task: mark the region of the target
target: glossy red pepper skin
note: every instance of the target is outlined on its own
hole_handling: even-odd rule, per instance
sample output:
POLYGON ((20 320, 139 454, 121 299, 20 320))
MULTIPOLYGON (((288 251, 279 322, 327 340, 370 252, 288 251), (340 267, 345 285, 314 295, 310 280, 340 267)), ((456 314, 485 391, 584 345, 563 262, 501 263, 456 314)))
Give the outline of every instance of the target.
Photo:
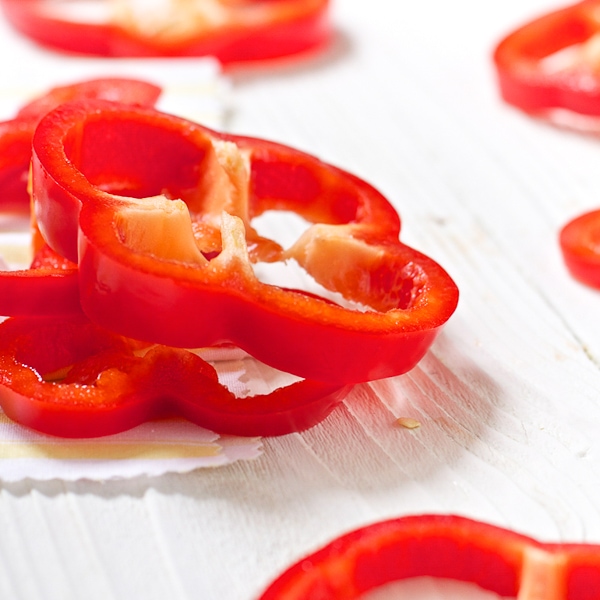
POLYGON ((25 426, 47 434, 74 438, 97 437, 121 432, 152 419, 177 416, 219 433, 246 436, 275 436, 302 430, 317 424, 348 394, 349 387, 303 380, 268 394, 237 398, 219 382, 214 367, 190 351, 159 346, 151 347, 126 339, 92 324, 83 315, 66 317, 15 317, 0 323, 0 405, 8 417, 25 426))
MULTIPOLYGON (((177 347, 202 347, 228 340, 269 365, 304 378, 346 384, 406 373, 420 360, 455 309, 458 298, 457 286, 436 262, 398 241, 400 223, 396 211, 380 193, 358 178, 299 151, 267 141, 224 135, 157 111, 98 103, 64 105, 46 117, 35 132, 32 172, 36 216, 45 239, 56 252, 78 262, 82 308, 93 321, 126 336, 177 347), (221 246, 210 261, 206 220, 211 198, 219 191, 210 187, 220 175, 214 143, 233 143, 249 162, 248 201, 227 221, 219 211, 221 246), (279 259, 296 258, 318 281, 354 301, 375 307, 362 313, 299 292, 261 283, 252 272, 246 245, 279 259), (251 219, 269 209, 293 211, 316 225, 291 250, 274 247, 253 232, 251 219), (137 238, 149 228, 131 225, 132 216, 155 212, 148 200, 133 200, 163 193, 169 198, 183 199, 192 224, 174 234, 137 238), (190 239, 182 259, 181 252, 160 240, 190 239), (192 238, 193 227, 201 227, 200 237, 192 238)), ((166 200, 156 213, 160 219, 176 205, 166 200)), ((232 196, 243 196, 245 188, 232 196)))
POLYGON ((197 34, 181 37, 169 36, 163 39, 160 35, 143 35, 118 24, 76 21, 71 18, 62 18, 56 11, 48 10, 48 0, 1 0, 1 5, 8 20, 17 30, 44 45, 65 51, 90 55, 139 57, 162 56, 214 56, 224 65, 240 64, 290 56, 313 50, 327 43, 331 34, 329 19, 329 0, 252 0, 228 3, 230 15, 223 23, 200 30, 197 34))
POLYGON ((353 600, 378 587, 395 581, 422 576, 451 579, 472 583, 499 596, 551 600, 598 600, 600 596, 600 546, 581 544, 547 544, 499 527, 452 515, 422 515, 395 519, 369 525, 342 536, 321 549, 297 562, 276 579, 261 596, 259 600, 353 600))
POLYGON ((560 232, 559 241, 565 265, 572 276, 582 283, 594 288, 600 289, 600 210, 596 210, 581 215, 567 223, 560 232))
POLYGON ((587 60, 583 53, 572 59, 570 64, 563 68, 551 67, 545 59, 566 49, 591 42, 600 31, 597 15, 600 5, 600 0, 586 0, 552 12, 535 19, 512 32, 501 41, 496 48, 493 56, 502 97, 509 103, 529 113, 544 113, 553 109, 565 109, 581 115, 596 117, 600 115, 600 79, 592 52, 587 60))

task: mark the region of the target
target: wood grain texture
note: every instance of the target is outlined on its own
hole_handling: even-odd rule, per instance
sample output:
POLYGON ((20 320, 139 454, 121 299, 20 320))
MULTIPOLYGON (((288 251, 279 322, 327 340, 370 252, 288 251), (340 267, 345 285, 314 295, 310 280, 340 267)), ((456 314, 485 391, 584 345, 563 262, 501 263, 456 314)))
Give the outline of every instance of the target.
MULTIPOLYGON (((366 178, 388 196, 403 217, 403 239, 441 262, 462 289, 459 309, 430 353, 415 370, 405 376, 358 387, 324 423, 305 433, 266 441, 259 459, 187 474, 107 482, 19 482, 0 485, 0 597, 21 600, 95 599, 252 600, 272 577, 291 562, 347 530, 378 519, 422 512, 458 513, 513 528, 544 540, 600 541, 600 296, 573 282, 564 271, 557 245, 558 228, 577 213, 600 205, 600 141, 534 122, 499 101, 490 59, 493 44, 512 27, 558 3, 529 0, 394 2, 387 0, 337 0, 333 13, 338 30, 336 42, 326 54, 297 65, 232 73, 231 132, 269 138, 301 148, 366 178), (417 420, 421 426, 412 430, 398 425, 401 416, 417 420)), ((484 598, 482 593, 427 580, 400 585, 397 596, 415 599, 484 598)), ((389 589, 376 598, 392 597, 389 589)))

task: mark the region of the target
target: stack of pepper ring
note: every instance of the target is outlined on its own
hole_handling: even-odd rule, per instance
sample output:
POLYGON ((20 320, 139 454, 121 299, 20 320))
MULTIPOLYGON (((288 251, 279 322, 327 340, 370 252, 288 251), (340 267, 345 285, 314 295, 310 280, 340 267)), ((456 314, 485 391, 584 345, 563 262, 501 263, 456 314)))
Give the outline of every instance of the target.
MULTIPOLYGON (((306 428, 322 420, 354 384, 405 373, 421 359, 457 306, 457 286, 436 262, 399 241, 400 219, 391 204, 367 182, 307 154, 273 142, 219 133, 147 106, 86 99, 60 105, 40 120, 32 141, 31 187, 35 226, 47 255, 70 266, 52 272, 53 294, 68 299, 50 309, 41 296, 25 312, 0 306, 8 316, 20 315, 18 325, 1 325, 0 402, 11 417, 36 429, 65 436, 103 435, 162 414, 177 414, 220 431, 242 435, 277 435, 306 428), (212 411, 221 401, 222 419, 207 418, 199 408, 188 410, 184 404, 206 402, 197 378, 189 374, 200 358, 186 349, 233 343, 267 365, 303 379, 268 395, 265 401, 256 396, 254 421, 251 400, 229 405, 230 393, 213 394, 212 411), (316 282, 355 305, 348 308, 306 292, 261 282, 252 267, 255 262, 296 261, 316 282), (252 220, 268 210, 293 211, 311 224, 288 249, 256 233, 252 220), (63 321, 68 335, 59 336, 66 364, 48 363, 30 349, 63 321), (102 402, 75 398, 78 384, 97 386, 117 369, 126 394, 115 384, 113 398, 101 393, 102 402), (77 415, 97 411, 105 405, 117 413, 132 405, 135 414, 110 425, 85 426, 77 415), (92 338, 107 330, 111 343, 97 352, 79 341, 72 319, 89 320, 88 335, 92 338), (14 376, 15 365, 24 363, 38 374, 37 385, 17 388, 27 377, 14 376), (61 393, 52 404, 50 389, 71 384, 71 405, 61 393), (74 380, 79 360, 86 364, 84 381, 74 380), (161 363, 166 363, 181 383, 175 386, 161 363), (47 417, 62 412, 72 416, 64 419, 47 417), (113 347, 114 336, 129 341, 113 347), (118 353, 129 356, 119 368, 118 353), (68 367, 62 380, 52 375, 68 367), (152 362, 152 370, 139 364, 152 362)), ((206 369, 194 367, 210 390, 218 383, 206 369)))
POLYGON ((330 40, 329 0, 215 0, 200 2, 189 1, 163 4, 161 8, 148 11, 143 3, 133 3, 122 0, 100 0, 94 3, 97 13, 102 12, 103 16, 86 19, 82 11, 73 10, 75 3, 44 0, 0 0, 0 5, 7 19, 17 30, 45 46, 69 52, 110 57, 189 56, 213 56, 224 66, 252 63, 298 55, 323 47, 330 40))

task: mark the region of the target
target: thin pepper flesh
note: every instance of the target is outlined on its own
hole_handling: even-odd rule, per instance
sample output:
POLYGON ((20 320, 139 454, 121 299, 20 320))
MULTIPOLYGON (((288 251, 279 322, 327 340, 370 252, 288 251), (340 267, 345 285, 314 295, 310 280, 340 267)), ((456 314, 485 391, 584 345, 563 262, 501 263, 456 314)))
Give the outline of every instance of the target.
POLYGON ((233 343, 268 365, 304 378, 346 384, 405 373, 420 360, 457 306, 458 289, 447 273, 430 258, 398 241, 400 221, 395 209, 376 189, 358 178, 302 152, 265 140, 221 134, 156 110, 90 101, 63 105, 45 117, 37 128, 33 143, 32 186, 36 218, 44 238, 56 252, 78 263, 82 309, 95 322, 124 336, 177 347, 201 347, 223 342, 233 343), (302 292, 260 282, 253 272, 253 261, 295 261, 326 288, 368 308, 362 312, 302 292), (253 228, 252 219, 270 209, 296 212, 313 225, 288 249, 260 236, 253 228))
POLYGON ((317 598, 332 600, 351 600, 361 598, 363 594, 389 583, 415 577, 427 576, 468 582, 504 597, 517 597, 522 600, 597 600, 600 596, 600 546, 590 544, 544 543, 510 530, 456 515, 415 515, 373 523, 341 536, 313 553, 303 557, 277 577, 260 596, 259 600, 313 600, 317 598))

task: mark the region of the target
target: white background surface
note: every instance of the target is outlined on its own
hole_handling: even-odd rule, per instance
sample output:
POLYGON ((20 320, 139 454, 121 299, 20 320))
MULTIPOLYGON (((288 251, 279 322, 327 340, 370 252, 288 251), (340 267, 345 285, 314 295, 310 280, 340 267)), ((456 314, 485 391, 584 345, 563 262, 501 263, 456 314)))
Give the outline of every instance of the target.
MULTIPOLYGON (((338 35, 331 49, 319 58, 294 66, 234 74, 228 131, 269 138, 309 151, 368 180, 389 197, 403 217, 403 239, 441 262, 462 289, 459 309, 421 365, 404 377, 357 388, 339 410, 310 432, 266 441, 260 459, 179 475, 100 482, 27 481, 0 484, 0 598, 35 600, 132 600, 251 600, 286 565, 350 528, 387 517, 426 512, 458 513, 515 529, 541 539, 600 542, 600 295, 572 281, 563 268, 557 244, 557 231, 570 217, 600 205, 600 139, 572 134, 529 119, 499 101, 490 56, 494 44, 514 26, 558 4, 539 0, 397 0, 336 0, 333 13, 338 35), (422 426, 412 432, 392 426, 396 416, 416 417, 422 426)), ((1 26, 5 69, 22 55, 35 61, 36 52, 1 26)), ((443 584, 427 581, 400 587, 397 597, 446 598, 443 584)), ((483 598, 481 593, 460 588, 452 598, 483 598)))

